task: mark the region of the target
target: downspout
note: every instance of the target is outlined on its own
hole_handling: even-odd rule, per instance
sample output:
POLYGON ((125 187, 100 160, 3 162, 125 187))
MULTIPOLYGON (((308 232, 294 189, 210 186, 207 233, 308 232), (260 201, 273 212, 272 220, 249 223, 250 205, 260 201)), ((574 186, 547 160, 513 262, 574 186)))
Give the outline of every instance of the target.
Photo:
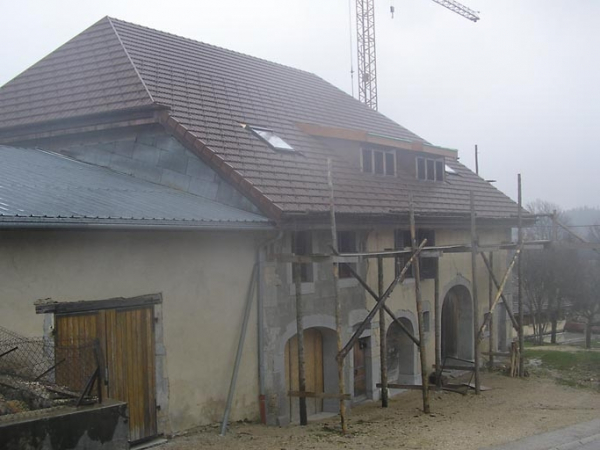
POLYGON ((266 369, 265 365, 264 346, 264 306, 263 297, 265 289, 263 273, 263 268, 267 247, 280 240, 283 236, 283 231, 279 231, 276 236, 265 241, 257 247, 256 255, 257 269, 256 273, 257 279, 257 315, 258 355, 259 377, 259 406, 261 423, 266 424, 267 420, 266 403, 265 373, 266 369))

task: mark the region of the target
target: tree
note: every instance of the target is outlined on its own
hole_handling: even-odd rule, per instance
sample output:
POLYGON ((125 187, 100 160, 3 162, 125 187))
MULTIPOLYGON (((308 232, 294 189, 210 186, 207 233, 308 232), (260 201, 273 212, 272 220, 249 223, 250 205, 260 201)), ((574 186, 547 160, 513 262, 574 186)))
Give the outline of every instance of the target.
POLYGON ((585 345, 587 349, 591 348, 591 340, 592 328, 596 318, 600 313, 600 261, 596 260, 585 260, 580 263, 580 270, 577 271, 577 277, 573 280, 571 298, 574 308, 585 321, 585 345))
POLYGON ((536 342, 541 344, 549 322, 551 326, 551 342, 556 344, 557 324, 563 312, 564 299, 570 283, 569 277, 570 269, 569 262, 577 258, 576 252, 562 248, 557 244, 562 241, 568 241, 572 237, 564 230, 554 225, 553 216, 566 226, 569 222, 568 218, 558 205, 539 199, 528 204, 527 208, 531 213, 543 215, 537 219, 534 226, 526 229, 524 234, 526 240, 549 240, 556 241, 550 249, 545 251, 522 251, 522 268, 523 286, 525 293, 524 301, 530 316, 536 342))

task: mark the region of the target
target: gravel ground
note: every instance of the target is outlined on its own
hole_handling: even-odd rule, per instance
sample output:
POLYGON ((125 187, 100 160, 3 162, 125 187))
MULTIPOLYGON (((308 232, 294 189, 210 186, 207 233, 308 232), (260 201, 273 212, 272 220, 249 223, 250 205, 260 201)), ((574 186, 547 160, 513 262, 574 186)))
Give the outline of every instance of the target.
POLYGON ((307 426, 270 427, 254 424, 234 423, 225 437, 218 436, 218 426, 204 427, 169 441, 164 448, 170 450, 185 450, 210 448, 278 450, 307 449, 425 449, 464 450, 477 449, 510 441, 597 418, 600 412, 600 394, 587 390, 558 385, 550 379, 534 377, 521 380, 498 374, 482 374, 482 384, 493 389, 476 396, 472 394, 465 396, 449 392, 431 393, 431 416, 420 413, 421 393, 415 390, 393 397, 387 410, 382 409, 377 402, 369 402, 352 409, 349 421, 349 436, 340 436, 338 417, 311 423, 307 426))

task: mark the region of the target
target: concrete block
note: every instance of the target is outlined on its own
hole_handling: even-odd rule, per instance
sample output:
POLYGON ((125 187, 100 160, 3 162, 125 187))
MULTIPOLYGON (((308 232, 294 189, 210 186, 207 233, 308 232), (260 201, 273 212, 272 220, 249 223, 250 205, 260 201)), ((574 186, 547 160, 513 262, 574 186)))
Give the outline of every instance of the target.
POLYGON ((191 179, 189 176, 178 173, 168 169, 162 169, 162 171, 160 183, 181 190, 188 191, 189 189, 191 179))
POLYGON ((136 160, 144 162, 148 164, 156 166, 158 163, 160 152, 158 148, 139 143, 134 144, 132 158, 136 160))
POLYGON ((164 150, 160 150, 159 157, 158 166, 162 168, 168 169, 185 175, 189 158, 184 154, 177 152, 172 152, 164 150))

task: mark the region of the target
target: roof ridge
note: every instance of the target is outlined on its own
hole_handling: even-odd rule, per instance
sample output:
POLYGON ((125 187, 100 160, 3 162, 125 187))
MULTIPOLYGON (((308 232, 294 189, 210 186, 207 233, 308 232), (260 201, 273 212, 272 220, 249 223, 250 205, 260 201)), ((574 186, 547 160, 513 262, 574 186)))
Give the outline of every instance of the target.
POLYGON ((130 55, 121 38, 113 23, 113 19, 109 16, 105 16, 106 20, 108 21, 118 40, 121 46, 139 79, 142 84, 152 103, 156 103, 153 97, 146 84, 133 60, 130 55))

